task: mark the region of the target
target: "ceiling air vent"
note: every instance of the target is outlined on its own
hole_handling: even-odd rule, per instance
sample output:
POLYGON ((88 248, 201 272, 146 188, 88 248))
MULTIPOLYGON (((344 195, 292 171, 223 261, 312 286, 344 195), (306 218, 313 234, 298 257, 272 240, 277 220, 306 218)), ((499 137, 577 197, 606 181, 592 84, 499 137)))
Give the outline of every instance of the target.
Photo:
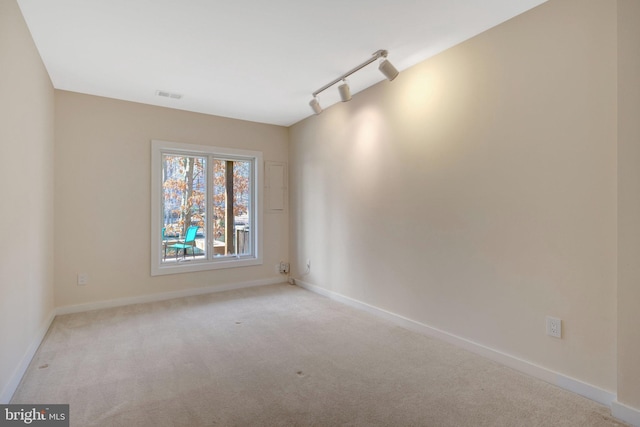
POLYGON ((173 99, 181 99, 183 95, 182 94, 172 93, 167 91, 157 90, 156 93, 157 96, 170 98, 173 99))

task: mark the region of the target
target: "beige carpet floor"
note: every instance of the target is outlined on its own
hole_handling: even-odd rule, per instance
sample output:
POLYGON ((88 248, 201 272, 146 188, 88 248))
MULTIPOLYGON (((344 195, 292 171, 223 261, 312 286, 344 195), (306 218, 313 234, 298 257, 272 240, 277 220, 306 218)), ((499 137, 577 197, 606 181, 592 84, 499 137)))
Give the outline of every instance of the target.
POLYGON ((407 330, 294 286, 283 284, 61 316, 56 318, 14 396, 12 403, 69 403, 71 426, 456 426, 624 426, 610 416, 609 408, 445 343, 407 330))

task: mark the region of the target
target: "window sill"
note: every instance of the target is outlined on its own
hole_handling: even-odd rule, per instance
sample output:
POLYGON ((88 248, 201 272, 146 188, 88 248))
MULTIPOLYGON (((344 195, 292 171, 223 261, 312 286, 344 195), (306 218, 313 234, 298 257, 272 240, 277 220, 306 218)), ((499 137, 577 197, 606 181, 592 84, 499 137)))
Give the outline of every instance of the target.
POLYGON ((202 260, 204 261, 190 261, 187 256, 186 261, 181 261, 174 264, 167 264, 157 263, 156 265, 152 265, 151 274, 153 276, 167 275, 174 274, 212 270, 253 266, 264 264, 262 258, 257 258, 225 259, 210 261, 202 260))

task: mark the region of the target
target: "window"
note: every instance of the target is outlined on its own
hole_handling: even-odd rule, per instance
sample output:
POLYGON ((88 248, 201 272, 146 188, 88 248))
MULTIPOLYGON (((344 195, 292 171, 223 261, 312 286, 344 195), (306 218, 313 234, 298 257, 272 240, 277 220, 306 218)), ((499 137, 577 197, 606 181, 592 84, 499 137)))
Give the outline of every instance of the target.
POLYGON ((261 178, 262 153, 253 151, 175 143, 162 141, 152 141, 152 204, 151 273, 155 275, 262 264, 261 251, 261 195, 258 190, 262 187, 261 178))

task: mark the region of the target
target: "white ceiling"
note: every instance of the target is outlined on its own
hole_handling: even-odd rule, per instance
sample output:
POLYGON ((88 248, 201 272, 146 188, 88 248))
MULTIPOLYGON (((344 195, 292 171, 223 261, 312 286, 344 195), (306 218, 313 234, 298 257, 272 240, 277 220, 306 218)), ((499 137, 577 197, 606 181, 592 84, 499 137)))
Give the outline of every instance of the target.
MULTIPOLYGON (((55 88, 65 90, 240 119, 288 126, 313 114, 308 104, 313 92, 369 58, 378 49, 389 50, 388 59, 401 71, 419 62, 542 3, 547 0, 318 0, 223 1, 218 0, 17 0, 55 88), (180 100, 158 97, 158 89, 184 95, 180 100)), ((352 94, 356 93, 384 79, 373 64, 349 77, 352 94)), ((319 96, 324 109, 338 101, 337 89, 330 88, 319 96)))

